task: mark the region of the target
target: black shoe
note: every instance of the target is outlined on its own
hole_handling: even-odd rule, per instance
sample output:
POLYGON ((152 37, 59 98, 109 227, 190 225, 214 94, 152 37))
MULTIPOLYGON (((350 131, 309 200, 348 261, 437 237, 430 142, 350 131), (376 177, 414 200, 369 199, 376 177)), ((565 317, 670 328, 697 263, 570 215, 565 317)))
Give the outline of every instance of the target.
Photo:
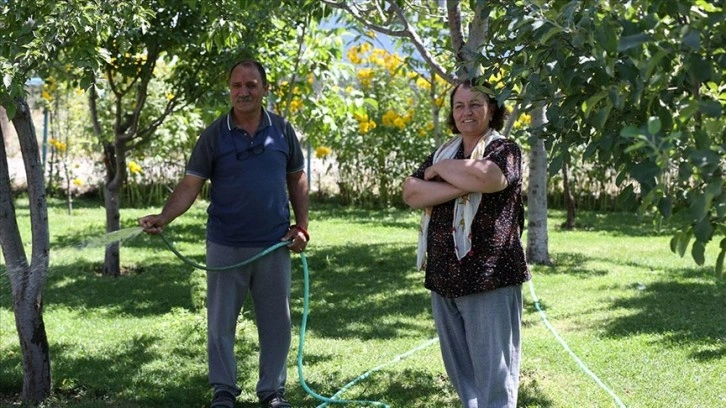
POLYGON ((268 408, 293 408, 290 404, 284 397, 282 394, 277 394, 270 397, 263 402, 263 407, 268 408))
POLYGON ((210 408, 235 408, 235 403, 236 397, 231 393, 227 391, 222 390, 215 393, 213 399, 211 403, 210 408))

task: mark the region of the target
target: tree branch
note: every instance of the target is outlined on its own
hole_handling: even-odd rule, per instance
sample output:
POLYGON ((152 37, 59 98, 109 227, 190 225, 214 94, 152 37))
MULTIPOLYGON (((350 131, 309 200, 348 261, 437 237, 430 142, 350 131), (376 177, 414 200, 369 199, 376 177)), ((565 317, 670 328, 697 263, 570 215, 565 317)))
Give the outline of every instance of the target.
POLYGON ((455 56, 457 62, 463 62, 464 60, 461 51, 464 45, 463 33, 461 29, 461 15, 459 5, 459 0, 447 0, 447 13, 452 45, 455 56))
POLYGON ((352 7, 344 1, 340 2, 329 0, 323 0, 323 2, 333 8, 343 10, 353 17, 358 22, 364 26, 374 31, 394 37, 408 38, 412 43, 424 60, 433 70, 437 74, 450 83, 454 83, 454 77, 450 74, 438 63, 433 55, 428 50, 425 46, 415 30, 410 24, 402 8, 392 1, 386 0, 390 11, 394 13, 404 28, 400 30, 391 29, 374 23, 364 18, 355 6, 352 7))
POLYGON ((442 78, 451 83, 455 82, 453 76, 446 71, 435 59, 429 52, 418 35, 414 27, 411 26, 403 11, 396 3, 391 1, 389 4, 391 9, 395 12, 400 21, 404 26, 404 32, 406 32, 406 37, 410 39, 417 50, 427 64, 442 78))

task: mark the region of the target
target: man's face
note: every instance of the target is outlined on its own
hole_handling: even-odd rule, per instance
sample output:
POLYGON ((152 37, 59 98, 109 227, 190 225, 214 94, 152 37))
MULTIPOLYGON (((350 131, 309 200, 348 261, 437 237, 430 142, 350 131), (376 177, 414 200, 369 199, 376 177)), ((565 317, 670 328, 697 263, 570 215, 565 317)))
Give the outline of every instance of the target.
POLYGON ((268 85, 263 85, 261 75, 255 67, 239 65, 235 67, 230 76, 229 84, 230 92, 230 100, 234 110, 240 113, 255 113, 261 109, 263 98, 267 95, 268 89, 268 85))

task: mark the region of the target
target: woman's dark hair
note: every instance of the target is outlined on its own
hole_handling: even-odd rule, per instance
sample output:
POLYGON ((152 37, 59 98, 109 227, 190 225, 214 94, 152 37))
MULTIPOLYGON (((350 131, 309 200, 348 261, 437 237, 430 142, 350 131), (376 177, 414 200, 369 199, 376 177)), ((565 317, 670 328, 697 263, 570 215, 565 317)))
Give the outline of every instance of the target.
POLYGON ((264 68, 261 63, 256 60, 252 59, 242 60, 237 62, 233 64, 228 73, 228 81, 231 76, 235 68, 239 66, 252 67, 256 68, 260 75, 262 80, 262 85, 265 86, 268 84, 267 79, 266 72, 264 68))
POLYGON ((449 111, 447 119, 447 123, 452 133, 459 134, 460 132, 456 126, 453 114, 453 102, 456 92, 462 87, 475 89, 485 95, 488 101, 495 109, 489 127, 498 131, 502 129, 507 115, 507 111, 505 107, 499 105, 494 95, 493 90, 490 84, 479 77, 480 78, 469 79, 458 82, 451 92, 450 97, 449 111))

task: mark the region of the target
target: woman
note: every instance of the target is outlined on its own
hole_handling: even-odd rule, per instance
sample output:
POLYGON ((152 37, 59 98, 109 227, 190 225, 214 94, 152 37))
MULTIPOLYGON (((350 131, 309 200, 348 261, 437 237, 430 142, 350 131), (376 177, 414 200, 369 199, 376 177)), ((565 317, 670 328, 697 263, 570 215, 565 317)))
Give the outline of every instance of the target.
POLYGON ((447 372, 465 408, 502 407, 516 407, 518 388, 522 303, 521 284, 530 279, 520 238, 522 233, 524 212, 521 194, 521 151, 516 143, 501 136, 497 131, 503 127, 506 111, 488 92, 489 84, 468 80, 458 84, 451 93, 448 123, 455 136, 441 146, 404 182, 403 199, 411 208, 424 209, 420 231, 417 266, 425 271, 425 286, 431 291, 433 315, 447 372))

